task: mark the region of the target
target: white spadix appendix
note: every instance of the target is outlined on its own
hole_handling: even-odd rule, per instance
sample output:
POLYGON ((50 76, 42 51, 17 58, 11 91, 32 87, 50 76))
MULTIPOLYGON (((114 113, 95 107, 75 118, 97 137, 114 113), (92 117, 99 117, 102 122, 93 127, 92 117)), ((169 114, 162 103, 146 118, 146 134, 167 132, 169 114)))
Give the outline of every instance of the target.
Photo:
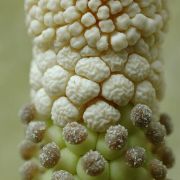
POLYGON ((168 13, 166 0, 25 0, 26 23, 28 32, 32 40, 32 59, 30 75, 31 100, 20 110, 20 117, 25 128, 25 137, 20 146, 20 154, 25 161, 20 170, 22 180, 154 180, 168 180, 167 170, 174 165, 174 157, 172 151, 165 142, 165 137, 171 134, 173 129, 170 116, 165 113, 161 113, 159 108, 160 102, 163 98, 165 86, 163 68, 163 62, 161 54, 161 47, 167 27, 168 13))

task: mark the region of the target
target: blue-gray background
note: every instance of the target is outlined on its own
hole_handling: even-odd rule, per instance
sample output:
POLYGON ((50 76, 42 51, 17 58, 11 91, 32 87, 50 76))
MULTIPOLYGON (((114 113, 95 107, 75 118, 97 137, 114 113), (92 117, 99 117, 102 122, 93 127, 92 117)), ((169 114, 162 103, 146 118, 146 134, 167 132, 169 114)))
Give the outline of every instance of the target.
MULTIPOLYGON (((0 179, 5 180, 18 180, 19 178, 18 171, 21 161, 18 155, 17 145, 23 137, 23 128, 17 117, 17 113, 19 108, 24 102, 28 101, 29 95, 28 75, 31 56, 31 45, 26 33, 24 22, 23 1, 7 0, 0 0, 0 179)), ((165 67, 167 87, 166 96, 162 104, 162 110, 168 112, 172 115, 175 126, 175 132, 168 140, 169 143, 173 148, 176 154, 176 165, 174 169, 170 171, 170 176, 174 180, 179 180, 180 158, 180 86, 180 8, 180 0, 174 0, 169 2, 171 14, 171 20, 169 26, 169 33, 167 34, 164 46, 164 51, 165 67)))

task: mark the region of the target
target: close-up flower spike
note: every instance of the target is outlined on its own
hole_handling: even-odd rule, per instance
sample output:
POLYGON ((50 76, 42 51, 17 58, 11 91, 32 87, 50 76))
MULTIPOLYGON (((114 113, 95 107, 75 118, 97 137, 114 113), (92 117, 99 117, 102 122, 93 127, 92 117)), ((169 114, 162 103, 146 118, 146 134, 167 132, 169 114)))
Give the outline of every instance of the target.
POLYGON ((163 67, 164 63, 161 56, 161 49, 169 15, 166 0, 152 0, 148 1, 140 0, 66 0, 25 0, 26 25, 28 33, 32 40, 32 61, 30 71, 31 102, 23 107, 20 112, 20 118, 25 125, 25 139, 20 146, 20 153, 23 159, 28 163, 34 160, 40 165, 41 170, 36 173, 31 166, 23 170, 22 179, 26 176, 26 180, 50 180, 113 180, 128 179, 165 180, 168 169, 174 165, 173 151, 165 145, 165 138, 172 133, 173 127, 169 115, 160 112, 160 102, 164 96, 164 76, 163 67))

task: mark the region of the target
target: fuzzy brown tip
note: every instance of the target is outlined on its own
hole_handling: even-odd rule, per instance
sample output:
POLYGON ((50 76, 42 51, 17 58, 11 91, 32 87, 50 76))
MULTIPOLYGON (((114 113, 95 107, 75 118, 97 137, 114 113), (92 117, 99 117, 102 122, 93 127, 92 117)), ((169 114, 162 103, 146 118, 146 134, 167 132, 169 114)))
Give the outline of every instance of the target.
POLYGON ((131 112, 131 120, 135 126, 142 128, 147 128, 152 120, 152 110, 146 105, 141 104, 137 104, 136 107, 135 105, 131 112))
POLYGON ((32 142, 28 140, 24 140, 20 143, 19 148, 20 153, 21 157, 25 160, 28 160, 32 158, 32 157, 36 151, 37 148, 35 143, 32 142))
POLYGON ((165 180, 167 174, 167 170, 165 165, 162 165, 164 164, 160 161, 156 159, 155 159, 151 161, 150 166, 150 172, 152 176, 155 180, 165 180))
POLYGON ((82 160, 82 164, 83 168, 88 175, 93 176, 97 176, 103 172, 105 168, 105 160, 101 154, 97 151, 92 151, 92 150, 90 151, 83 156, 82 160))
POLYGON ((134 147, 129 149, 128 149, 126 153, 126 156, 125 157, 127 162, 129 166, 134 168, 138 168, 142 166, 143 166, 143 165, 145 161, 145 149, 140 147, 134 147))
POLYGON ((166 146, 164 146, 160 148, 158 152, 159 157, 163 163, 167 168, 172 168, 174 166, 175 160, 175 159, 172 149, 166 146))
POLYGON ((111 126, 107 131, 105 137, 105 141, 109 148, 113 150, 118 150, 122 149, 127 141, 128 135, 128 130, 124 127, 120 125, 115 125, 117 126, 111 126))
POLYGON ((58 146, 53 142, 53 143, 46 144, 41 150, 39 158, 40 158, 40 162, 43 167, 47 168, 51 168, 55 166, 58 162, 60 157, 60 150, 58 146))
POLYGON ((149 141, 155 145, 161 144, 164 140, 164 138, 166 134, 166 132, 164 126, 162 125, 158 122, 154 122, 150 124, 146 132, 146 136, 149 140, 149 141))
POLYGON ((27 127, 26 131, 26 135, 27 139, 31 140, 32 142, 37 143, 41 142, 44 137, 44 136, 46 129, 46 124, 44 122, 40 121, 33 121, 35 122, 30 122, 27 127))
POLYGON ((20 109, 19 115, 20 119, 21 119, 22 123, 27 124, 33 120, 35 119, 36 112, 35 108, 33 104, 30 103, 25 105, 20 109))
POLYGON ((39 167, 38 166, 35 162, 31 161, 28 161, 24 163, 20 169, 21 177, 22 180, 33 180, 36 175, 37 175, 39 171, 39 167))
POLYGON ((52 176, 51 180, 74 180, 74 179, 73 175, 66 171, 62 170, 58 171, 55 171, 52 176))
POLYGON ((79 144, 83 142, 85 139, 86 141, 86 139, 88 135, 86 128, 80 124, 76 122, 70 122, 72 123, 68 123, 63 129, 63 136, 65 140, 66 141, 71 144, 79 144))
POLYGON ((173 126, 171 118, 168 114, 164 113, 160 115, 160 123, 165 126, 166 132, 167 136, 168 135, 172 134, 173 130, 173 126))

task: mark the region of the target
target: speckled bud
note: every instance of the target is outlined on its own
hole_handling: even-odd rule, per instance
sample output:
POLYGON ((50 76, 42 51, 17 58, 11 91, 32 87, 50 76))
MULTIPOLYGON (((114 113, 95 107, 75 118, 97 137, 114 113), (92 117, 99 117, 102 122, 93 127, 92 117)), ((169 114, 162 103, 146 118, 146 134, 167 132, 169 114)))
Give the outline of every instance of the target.
POLYGON ((146 132, 146 136, 149 140, 150 142, 156 145, 162 143, 164 140, 164 136, 165 138, 166 132, 164 126, 162 125, 158 122, 152 122, 149 126, 146 132))
POLYGON ((158 152, 157 152, 159 157, 163 163, 167 168, 172 168, 175 162, 175 159, 174 154, 171 148, 170 148, 166 146, 163 146, 159 148, 158 152))
POLYGON ((63 136, 65 140, 71 144, 79 144, 81 143, 87 138, 88 134, 86 128, 80 124, 79 124, 76 122, 71 122, 73 123, 68 123, 63 129, 63 136))
POLYGON ((135 147, 128 149, 126 153, 126 156, 125 157, 127 162, 130 167, 137 168, 141 167, 145 161, 145 149, 140 147, 135 147))
POLYGON ((51 180, 74 180, 74 179, 73 175, 66 171, 62 170, 58 171, 55 171, 52 175, 52 176, 51 180))
POLYGON ((165 180, 167 172, 167 170, 165 166, 164 166, 162 162, 156 159, 155 159, 151 161, 149 168, 150 168, 150 172, 152 176, 155 180, 165 180))
POLYGON ((160 123, 165 126, 167 136, 168 135, 170 135, 173 131, 173 126, 171 118, 168 114, 164 113, 160 115, 160 123))
POLYGON ((25 124, 27 124, 31 121, 35 119, 36 112, 35 108, 33 104, 27 104, 23 106, 20 111, 19 114, 21 121, 25 124))
POLYGON ((125 144, 127 140, 128 136, 128 132, 126 128, 120 125, 115 125, 117 126, 111 126, 107 131, 105 137, 105 141, 109 148, 113 150, 117 150, 122 149, 122 148, 125 144))
POLYGON ((131 113, 131 120, 135 126, 142 128, 147 128, 150 123, 152 120, 152 110, 146 105, 141 104, 137 104, 132 110, 131 113))
POLYGON ((39 157, 41 165, 45 167, 46 168, 51 168, 55 166, 58 162, 60 157, 60 150, 58 146, 53 142, 54 143, 50 143, 44 146, 41 151, 39 157))
POLYGON ((44 137, 45 132, 46 130, 46 126, 45 122, 39 121, 33 121, 35 122, 30 122, 28 125, 27 129, 26 130, 26 135, 27 139, 31 140, 32 142, 37 143, 41 142, 44 137))
POLYGON ((103 171, 105 167, 105 160, 101 154, 99 152, 95 151, 90 151, 84 155, 82 159, 82 165, 86 173, 91 176, 96 176, 103 172, 103 171))
POLYGON ((35 178, 39 171, 39 168, 37 164, 33 161, 28 161, 24 163, 20 169, 20 173, 21 173, 22 180, 33 180, 35 178))
POLYGON ((37 148, 36 144, 31 141, 27 140, 23 140, 20 144, 19 146, 19 150, 22 158, 26 160, 28 160, 32 158, 35 153, 37 149, 37 148))

